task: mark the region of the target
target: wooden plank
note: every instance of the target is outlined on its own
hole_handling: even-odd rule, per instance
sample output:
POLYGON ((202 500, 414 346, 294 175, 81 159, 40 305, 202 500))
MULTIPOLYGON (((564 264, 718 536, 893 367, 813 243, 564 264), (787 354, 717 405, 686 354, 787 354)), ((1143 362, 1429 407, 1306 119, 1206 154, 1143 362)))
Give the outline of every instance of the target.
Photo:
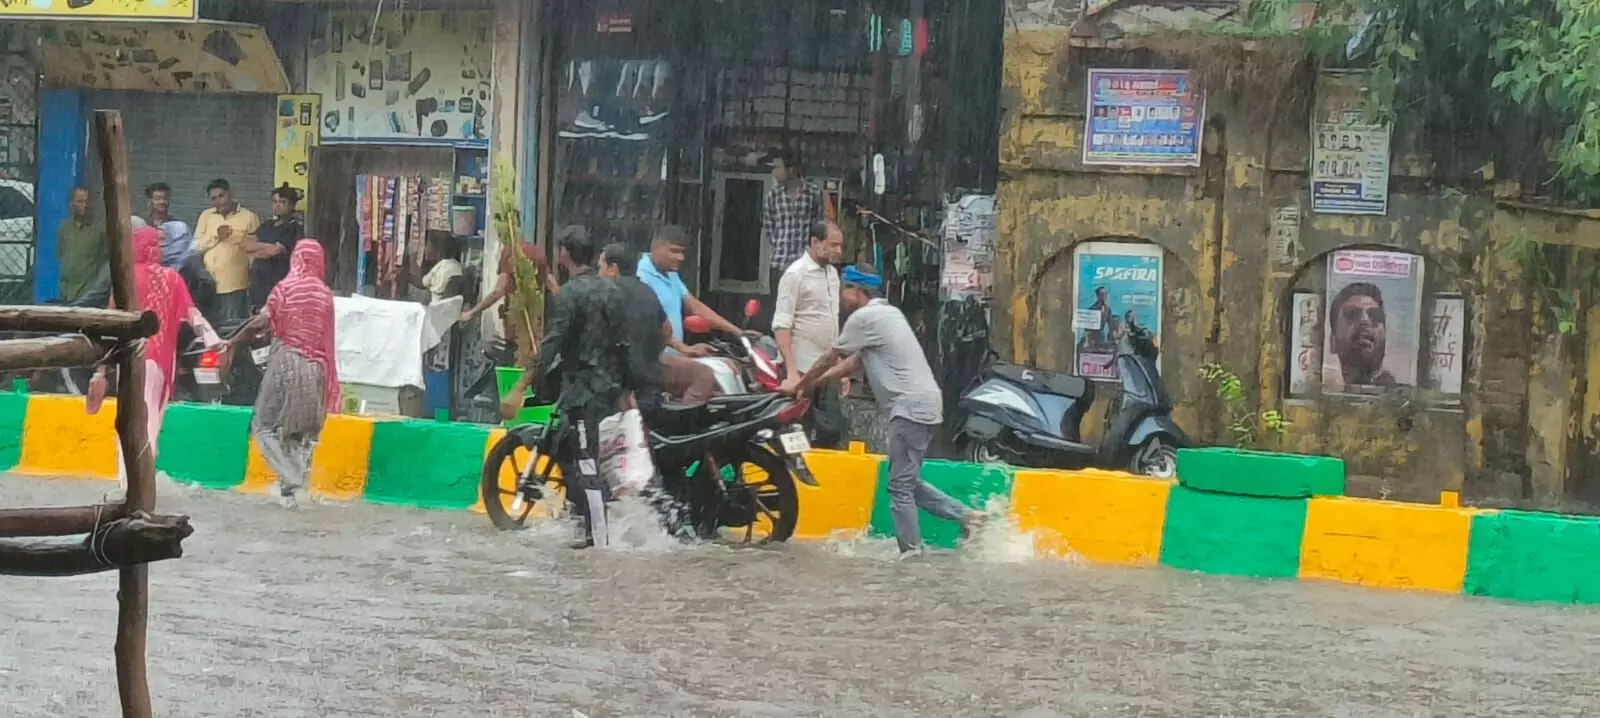
POLYGON ((96 337, 105 337, 127 340, 145 338, 154 334, 157 328, 155 313, 104 309, 50 306, 0 306, 0 331, 10 331, 52 333, 79 333, 96 337))

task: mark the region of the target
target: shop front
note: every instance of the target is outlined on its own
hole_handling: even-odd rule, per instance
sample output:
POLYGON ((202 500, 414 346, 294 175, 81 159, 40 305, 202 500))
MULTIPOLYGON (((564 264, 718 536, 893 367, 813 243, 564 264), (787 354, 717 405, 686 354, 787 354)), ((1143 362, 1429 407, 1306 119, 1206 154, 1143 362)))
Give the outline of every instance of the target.
POLYGON ((934 327, 942 253, 936 237, 946 197, 962 189, 993 192, 1002 10, 999 0, 844 2, 837 0, 688 0, 671 4, 646 0, 556 0, 550 7, 554 65, 547 74, 546 107, 554 109, 545 139, 552 150, 542 231, 569 224, 584 224, 603 241, 621 241, 645 251, 655 228, 680 224, 697 243, 682 273, 689 288, 727 316, 735 316, 748 297, 771 303, 774 246, 762 223, 763 205, 776 187, 772 161, 780 155, 798 159, 826 217, 839 223, 848 240, 846 260, 880 272, 888 279, 890 297, 925 327, 934 327))

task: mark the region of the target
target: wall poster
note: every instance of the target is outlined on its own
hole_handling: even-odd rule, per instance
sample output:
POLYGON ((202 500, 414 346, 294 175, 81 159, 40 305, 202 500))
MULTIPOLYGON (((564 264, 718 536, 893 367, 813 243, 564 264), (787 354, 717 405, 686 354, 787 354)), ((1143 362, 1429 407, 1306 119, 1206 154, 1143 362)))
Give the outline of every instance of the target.
POLYGON ((0 0, 0 17, 18 16, 41 19, 96 20, 148 20, 193 21, 197 19, 197 0, 0 0))
POLYGON ((1288 371, 1289 377, 1289 396, 1300 397, 1313 394, 1320 378, 1322 338, 1319 328, 1321 309, 1321 296, 1313 292, 1297 291, 1292 296, 1290 350, 1288 371))
POLYGON ((299 190, 303 194, 300 209, 307 217, 310 213, 309 166, 312 149, 320 143, 320 114, 321 99, 319 95, 302 95, 286 94, 277 96, 277 114, 275 128, 274 188, 288 185, 299 190))
POLYGON ((1205 102, 1196 92, 1187 70, 1089 69, 1083 163, 1091 165, 1159 166, 1199 166, 1205 102))
POLYGON ((1372 393, 1392 386, 1416 387, 1419 362, 1423 262, 1420 256, 1402 252, 1363 250, 1339 250, 1328 255, 1326 327, 1322 368, 1324 393, 1372 393))
POLYGON ((1118 343, 1126 334, 1129 324, 1136 324, 1151 331, 1154 337, 1159 337, 1162 318, 1163 252, 1157 245, 1097 241, 1078 244, 1074 252, 1075 280, 1074 320, 1075 346, 1074 373, 1092 379, 1117 380, 1119 376, 1115 363, 1118 343))
POLYGON ((1463 361, 1465 345, 1464 326, 1464 298, 1460 295, 1434 295, 1432 315, 1430 323, 1431 335, 1429 344, 1431 356, 1429 364, 1429 387, 1443 394, 1460 394, 1462 389, 1463 361))
POLYGON ((1348 73, 1325 73, 1319 78, 1315 110, 1312 118, 1311 183, 1313 212, 1325 214, 1384 215, 1387 211, 1391 130, 1389 124, 1378 124, 1366 119, 1364 75, 1348 73))

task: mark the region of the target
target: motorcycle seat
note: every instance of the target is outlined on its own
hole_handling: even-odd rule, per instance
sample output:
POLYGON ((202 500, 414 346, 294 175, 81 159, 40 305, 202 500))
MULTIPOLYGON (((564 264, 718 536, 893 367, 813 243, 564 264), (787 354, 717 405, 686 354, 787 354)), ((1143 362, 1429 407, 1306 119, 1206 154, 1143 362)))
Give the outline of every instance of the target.
POLYGON ((988 370, 995 376, 1022 386, 1028 390, 1074 398, 1081 398, 1092 395, 1092 383, 1080 376, 1037 369, 1011 364, 995 364, 988 370))

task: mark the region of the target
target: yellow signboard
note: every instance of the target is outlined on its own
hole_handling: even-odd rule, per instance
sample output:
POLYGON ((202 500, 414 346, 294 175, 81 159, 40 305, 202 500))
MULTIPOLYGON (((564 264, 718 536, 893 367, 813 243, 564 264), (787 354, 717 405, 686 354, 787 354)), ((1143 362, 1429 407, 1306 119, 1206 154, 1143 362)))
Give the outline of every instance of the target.
POLYGON ((55 18, 81 20, 114 19, 119 20, 179 20, 192 21, 197 19, 197 0, 0 0, 0 17, 11 16, 24 16, 36 18, 55 18))
POLYGON ((300 191, 305 199, 299 207, 309 217, 309 181, 311 150, 320 143, 320 94, 303 95, 285 94, 277 97, 276 137, 274 187, 280 187, 286 184, 300 191))

